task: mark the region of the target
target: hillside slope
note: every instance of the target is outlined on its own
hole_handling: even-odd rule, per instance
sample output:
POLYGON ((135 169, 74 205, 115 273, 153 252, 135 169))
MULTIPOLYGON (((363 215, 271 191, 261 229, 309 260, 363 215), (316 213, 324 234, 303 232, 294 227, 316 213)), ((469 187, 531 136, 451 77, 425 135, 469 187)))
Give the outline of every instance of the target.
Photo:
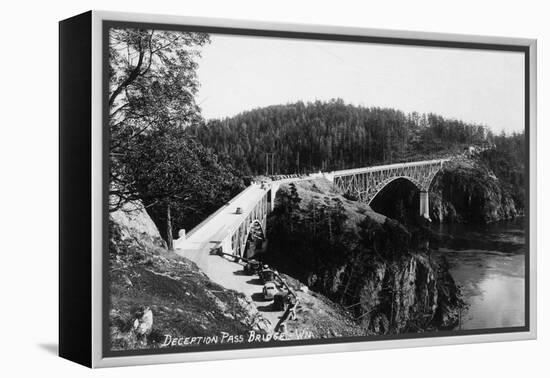
POLYGON ((109 268, 111 309, 110 310, 110 323, 111 343, 113 350, 120 350, 161 347, 165 340, 165 335, 169 335, 173 338, 218 335, 222 332, 234 334, 243 334, 251 330, 262 331, 262 320, 256 309, 244 295, 226 289, 212 282, 190 261, 166 250, 155 225, 144 210, 137 210, 129 213, 119 211, 111 214, 110 229, 110 251, 109 268), (152 314, 152 323, 145 333, 133 327, 137 318, 139 322, 148 309, 152 314))
POLYGON ((301 102, 270 106, 249 110, 229 118, 208 121, 205 125, 192 125, 187 131, 223 159, 229 158, 243 175, 258 175, 266 172, 266 163, 270 163, 273 173, 284 174, 337 170, 408 161, 423 160, 463 151, 466 146, 487 143, 487 131, 483 126, 446 118, 433 114, 405 113, 396 109, 358 106, 347 104, 341 99, 334 99, 329 101, 301 102), (266 162, 266 152, 270 152, 273 161, 266 162))

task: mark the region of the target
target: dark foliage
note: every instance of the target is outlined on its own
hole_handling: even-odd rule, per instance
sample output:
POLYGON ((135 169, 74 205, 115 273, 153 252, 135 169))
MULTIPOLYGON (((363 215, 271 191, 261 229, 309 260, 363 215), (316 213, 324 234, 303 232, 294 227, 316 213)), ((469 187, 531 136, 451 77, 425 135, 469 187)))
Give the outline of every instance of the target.
POLYGON ((511 135, 502 134, 493 137, 495 148, 483 152, 480 157, 481 160, 499 179, 504 186, 504 190, 510 192, 517 208, 525 209, 525 187, 526 181, 525 168, 526 146, 524 133, 515 133, 511 135))
POLYGON ((191 126, 187 130, 220 156, 227 156, 235 161, 235 165, 243 174, 298 173, 333 170, 435 157, 462 151, 467 145, 487 143, 488 131, 482 126, 444 118, 433 114, 404 113, 393 109, 359 107, 345 104, 341 99, 328 102, 298 103, 273 106, 248 111, 231 118, 191 126), (273 163, 270 156, 266 158, 266 153, 273 153, 273 163))
POLYGON ((324 197, 320 202, 314 201, 308 202, 304 210, 300 206, 301 201, 294 184, 290 184, 288 190, 284 188, 279 191, 277 207, 268 219, 268 237, 270 241, 268 261, 276 262, 281 270, 309 284, 314 284, 316 279, 308 273, 329 274, 328 270, 344 260, 349 251, 344 224, 346 216, 340 199, 324 197), (300 251, 292 256, 285 255, 291 251, 300 251))
POLYGON ((231 168, 220 164, 215 155, 206 150, 202 145, 185 134, 182 129, 167 128, 154 130, 136 138, 132 146, 119 160, 124 165, 126 175, 134 180, 130 188, 136 192, 159 227, 162 236, 166 239, 168 230, 164 225, 168 222, 166 208, 170 206, 171 222, 176 230, 182 228, 189 230, 244 188, 242 181, 232 172, 231 168))
POLYGON ((156 129, 181 128, 201 121, 200 109, 193 100, 199 85, 196 73, 197 63, 196 59, 200 56, 198 48, 209 42, 209 35, 202 33, 188 33, 124 28, 126 29, 110 29, 109 34, 109 115, 110 139, 110 210, 117 210, 130 201, 140 199, 132 184, 135 180, 127 174, 121 158, 135 147, 136 139, 156 129))

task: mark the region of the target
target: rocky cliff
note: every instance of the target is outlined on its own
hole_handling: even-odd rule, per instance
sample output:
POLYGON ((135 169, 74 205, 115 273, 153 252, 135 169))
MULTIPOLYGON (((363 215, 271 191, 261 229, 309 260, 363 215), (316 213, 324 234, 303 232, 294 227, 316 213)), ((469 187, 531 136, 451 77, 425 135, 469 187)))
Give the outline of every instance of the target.
POLYGON ((463 305, 459 289, 450 275, 445 262, 431 257, 426 246, 428 237, 418 232, 411 233, 402 224, 372 211, 367 205, 344 198, 337 188, 322 179, 314 182, 303 182, 282 187, 278 195, 277 207, 268 220, 269 251, 266 257, 274 265, 305 282, 312 288, 344 306, 352 313, 355 320, 370 334, 389 334, 451 328, 458 322, 458 309, 463 305))
POLYGON ((479 160, 463 160, 450 162, 435 178, 430 189, 430 211, 432 220, 439 222, 460 222, 485 223, 509 219, 522 215, 523 209, 516 203, 510 190, 498 177, 479 160))
POLYGON ((462 305, 460 291, 451 277, 445 264, 434 260, 422 253, 412 253, 395 260, 384 262, 378 261, 364 269, 364 276, 356 282, 357 288, 357 299, 360 304, 355 312, 363 315, 361 322, 368 330, 376 334, 412 332, 453 328, 458 320, 459 310, 462 305))

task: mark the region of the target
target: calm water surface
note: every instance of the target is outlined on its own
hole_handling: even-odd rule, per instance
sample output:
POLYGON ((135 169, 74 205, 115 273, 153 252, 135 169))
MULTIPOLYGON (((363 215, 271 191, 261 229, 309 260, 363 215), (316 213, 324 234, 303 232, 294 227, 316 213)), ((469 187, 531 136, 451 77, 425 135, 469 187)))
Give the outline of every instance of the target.
POLYGON ((457 283, 461 286, 468 308, 463 311, 460 329, 474 329, 524 326, 525 292, 525 256, 526 248, 525 244, 524 219, 518 219, 513 221, 499 222, 488 225, 447 225, 435 226, 435 231, 440 234, 442 240, 439 244, 437 253, 446 257, 449 262, 451 273, 457 283))

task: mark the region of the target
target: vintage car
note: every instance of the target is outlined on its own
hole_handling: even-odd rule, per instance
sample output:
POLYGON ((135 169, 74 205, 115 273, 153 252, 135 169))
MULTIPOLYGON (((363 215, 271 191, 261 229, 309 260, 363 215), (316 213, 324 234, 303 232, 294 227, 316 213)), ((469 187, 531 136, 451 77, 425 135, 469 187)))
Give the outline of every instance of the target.
POLYGON ((221 246, 217 246, 210 249, 210 255, 216 255, 221 256, 223 257, 224 255, 223 250, 221 246))
POLYGON ((270 281, 274 281, 276 277, 274 271, 270 269, 265 269, 264 267, 258 274, 260 279, 264 284, 270 281))
POLYGON ((275 283, 276 282, 269 281, 271 282, 266 282, 263 288, 263 293, 265 301, 266 300, 270 300, 274 298, 274 297, 278 292, 279 291, 275 283))
POLYGON ((262 268, 262 266, 260 262, 256 260, 252 259, 247 261, 243 268, 243 272, 247 275, 253 275, 259 273, 259 272, 262 268))

